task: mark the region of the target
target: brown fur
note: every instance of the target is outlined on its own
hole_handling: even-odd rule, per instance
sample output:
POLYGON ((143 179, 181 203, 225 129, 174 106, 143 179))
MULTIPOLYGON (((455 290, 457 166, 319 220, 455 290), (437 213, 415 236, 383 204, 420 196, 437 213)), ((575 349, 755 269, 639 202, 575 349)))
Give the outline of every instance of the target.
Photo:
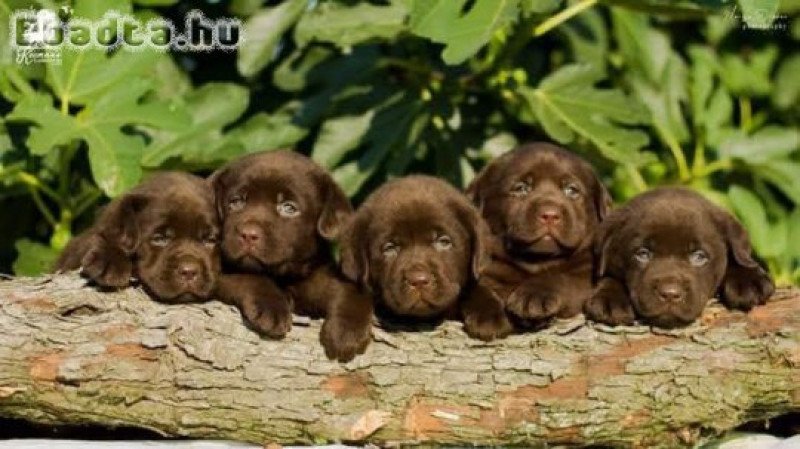
POLYGON ((415 321, 445 318, 464 312, 465 323, 474 323, 473 311, 465 294, 470 289, 488 261, 488 230, 476 210, 460 192, 441 180, 426 176, 409 176, 386 183, 371 194, 359 209, 342 235, 341 244, 342 271, 351 279, 360 283, 364 289, 372 293, 380 315, 384 317, 401 317, 415 321))
POLYGON ((693 191, 681 188, 660 188, 638 196, 621 209, 614 211, 602 225, 596 240, 598 286, 596 292, 586 306, 586 313, 591 319, 615 325, 632 323, 636 317, 645 322, 667 328, 688 325, 700 315, 708 299, 717 294, 728 307, 745 310, 764 303, 774 290, 773 282, 751 255, 751 246, 746 232, 734 217, 693 191))
POLYGON ((217 239, 219 229, 211 191, 202 179, 185 173, 165 172, 153 176, 126 194, 110 203, 103 211, 94 225, 69 243, 56 263, 55 268, 60 271, 82 268, 82 273, 102 287, 121 288, 130 285, 132 278, 138 278, 147 291, 156 299, 167 302, 180 302, 208 299, 215 290, 220 269, 217 239))
MULTIPOLYGON (((546 143, 530 143, 522 146, 492 161, 478 175, 466 191, 488 222, 495 239, 492 262, 484 274, 480 284, 495 293, 518 324, 535 326, 552 317, 566 317, 578 314, 591 294, 592 261, 591 244, 595 229, 611 206, 610 196, 588 163, 565 149, 546 143)), ((502 335, 486 328, 479 337, 487 340, 502 335)))
MULTIPOLYGON (((222 249, 225 271, 236 275, 239 282, 225 285, 221 293, 231 301, 244 304, 255 315, 253 321, 258 331, 274 337, 280 337, 290 330, 292 311, 313 316, 329 316, 330 303, 343 302, 345 296, 358 305, 360 294, 356 287, 339 276, 333 263, 328 241, 334 239, 352 211, 349 200, 326 172, 309 158, 291 151, 275 151, 252 154, 239 159, 218 170, 210 177, 215 193, 218 212, 223 223, 222 249), (258 283, 267 278, 273 278, 287 294, 276 297, 274 292, 261 292, 258 283)), ((364 334, 341 336, 340 351, 327 350, 329 357, 346 360, 363 351, 370 336, 368 328, 364 334)), ((323 342, 326 334, 323 328, 323 342)))

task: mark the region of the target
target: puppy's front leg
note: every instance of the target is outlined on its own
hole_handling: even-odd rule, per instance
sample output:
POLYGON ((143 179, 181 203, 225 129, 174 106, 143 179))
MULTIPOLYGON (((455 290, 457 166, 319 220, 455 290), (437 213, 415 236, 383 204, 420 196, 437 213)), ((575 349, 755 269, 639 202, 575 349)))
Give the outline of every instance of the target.
POLYGON ((127 287, 133 274, 133 263, 130 256, 125 253, 122 249, 110 243, 102 236, 95 232, 89 231, 72 239, 63 252, 56 264, 56 270, 61 271, 72 270, 80 268, 82 275, 90 279, 100 286, 110 288, 120 288, 127 287))
POLYGON ((234 305, 239 309, 246 321, 254 330, 268 337, 277 339, 282 338, 290 331, 292 320, 292 301, 273 281, 264 275, 250 274, 221 274, 218 282, 217 295, 221 301, 234 305))
POLYGON ((510 334, 514 329, 504 309, 502 302, 490 288, 479 281, 468 292, 466 297, 461 305, 461 311, 464 323, 464 330, 471 337, 485 341, 489 341, 499 338, 503 338, 510 334))
POLYGON ((622 283, 615 279, 606 277, 601 279, 596 287, 592 296, 584 307, 584 311, 588 318, 595 321, 612 325, 618 325, 633 324, 635 317, 633 306, 625 287, 622 283))
POLYGON ((766 303, 769 297, 773 294, 775 289, 774 284, 763 268, 759 266, 751 267, 746 267, 735 264, 730 264, 726 271, 721 290, 721 300, 728 308, 747 311, 757 305, 761 305, 766 303))
POLYGON ((370 341, 374 308, 373 298, 355 286, 343 281, 338 281, 332 291, 333 295, 328 305, 327 315, 320 332, 320 340, 329 359, 345 362, 352 360, 356 355, 364 353, 370 341))
POLYGON ((540 321, 555 317, 565 307, 566 303, 560 284, 562 280, 560 276, 537 275, 523 281, 509 296, 506 303, 506 309, 512 314, 522 319, 540 321))

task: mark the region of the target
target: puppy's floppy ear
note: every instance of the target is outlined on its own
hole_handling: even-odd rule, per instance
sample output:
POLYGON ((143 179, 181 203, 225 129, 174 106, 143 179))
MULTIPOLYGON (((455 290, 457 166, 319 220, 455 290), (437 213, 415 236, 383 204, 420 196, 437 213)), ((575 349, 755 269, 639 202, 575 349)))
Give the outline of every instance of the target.
POLYGON ((483 207, 488 188, 497 182, 497 178, 501 165, 505 164, 506 158, 502 156, 492 161, 491 161, 484 166, 466 188, 465 193, 471 202, 481 210, 483 207))
POLYGON ((486 266, 491 262, 491 233, 487 224, 476 208, 471 206, 465 201, 460 201, 455 206, 459 221, 469 231, 471 242, 471 267, 473 278, 478 279, 486 266))
POLYGON ((340 253, 340 264, 342 273, 349 279, 364 286, 369 286, 369 264, 368 247, 369 243, 367 234, 368 230, 368 225, 371 220, 371 214, 367 211, 361 211, 351 217, 340 233, 339 247, 340 253))
POLYGON ((206 180, 211 189, 214 197, 214 201, 218 216, 220 220, 224 219, 225 208, 226 184, 226 180, 228 176, 229 168, 223 167, 213 172, 206 180))
POLYGON ((111 202, 102 212, 98 222, 98 228, 101 234, 107 241, 121 250, 128 255, 132 255, 138 247, 140 238, 136 215, 142 211, 149 201, 149 197, 141 193, 129 193, 111 202))
POLYGON ((619 209, 607 217, 600 225, 594 237, 594 242, 595 274, 596 279, 606 276, 609 272, 613 257, 619 257, 620 250, 619 245, 623 237, 620 235, 623 228, 627 222, 629 215, 627 209, 619 209))
POLYGON ((605 186, 600 178, 595 173, 595 182, 593 199, 598 221, 602 222, 604 220, 611 210, 613 205, 613 200, 608 190, 605 186))
POLYGON ((324 201, 322 210, 317 223, 317 228, 320 235, 327 240, 332 240, 337 237, 348 219, 353 214, 353 208, 348 198, 342 190, 330 176, 326 173, 321 176, 321 186, 320 191, 322 200, 324 201))
POLYGON ((756 305, 765 303, 774 291, 774 283, 766 272, 752 256, 752 250, 748 234, 741 224, 730 214, 718 208, 715 215, 721 232, 725 239, 728 253, 727 264, 721 287, 721 299, 729 307, 738 309, 747 310, 756 305))

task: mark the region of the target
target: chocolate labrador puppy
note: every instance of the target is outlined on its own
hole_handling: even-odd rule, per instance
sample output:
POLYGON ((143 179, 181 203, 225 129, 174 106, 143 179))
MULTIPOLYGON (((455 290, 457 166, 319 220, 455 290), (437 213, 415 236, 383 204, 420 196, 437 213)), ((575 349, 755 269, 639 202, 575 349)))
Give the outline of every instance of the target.
MULTIPOLYGON (((476 321, 471 315, 476 309, 469 307, 470 289, 488 260, 487 242, 488 230, 476 210, 461 193, 444 181, 432 177, 416 175, 393 180, 380 187, 366 199, 342 234, 341 243, 341 264, 343 273, 373 295, 375 303, 355 305, 349 302, 338 305, 351 315, 360 314, 359 322, 366 326, 375 306, 379 316, 403 317, 414 321, 456 317, 463 312, 467 327, 476 321)), ((343 330, 353 326, 353 321, 341 320, 337 314, 331 316, 325 323, 326 328, 343 330)))
MULTIPOLYGON (((327 316, 330 303, 350 298, 352 302, 366 301, 356 287, 341 277, 335 269, 328 242, 337 236, 341 227, 352 212, 348 198, 325 171, 310 159, 298 153, 284 150, 251 154, 234 161, 213 174, 210 179, 215 193, 218 213, 223 223, 222 251, 225 271, 236 274, 242 282, 254 283, 261 279, 274 278, 287 295, 262 294, 249 285, 239 288, 233 285, 225 289, 225 297, 250 304, 257 329, 273 337, 281 337, 290 330, 292 311, 312 316, 327 316)), ((337 340, 338 346, 326 345, 327 356, 346 361, 365 349, 370 335, 369 330, 355 335, 346 328, 340 334, 322 333, 323 343, 328 339, 337 340)), ((365 324, 357 321, 351 325, 358 326, 365 324)))
MULTIPOLYGON (((522 325, 539 324, 552 317, 567 317, 580 313, 592 290, 592 240, 595 229, 610 209, 611 197, 587 161, 560 147, 546 143, 530 143, 504 154, 487 165, 469 186, 467 192, 486 220, 495 238, 492 261, 480 282, 498 296, 517 323, 522 325)), ((503 335, 487 327, 479 337, 488 340, 503 335)))
POLYGON ((95 224, 88 230, 71 240, 56 263, 55 268, 59 271, 82 269, 82 273, 101 287, 120 288, 130 285, 132 278, 137 278, 148 292, 158 300, 173 303, 208 299, 216 289, 220 267, 217 241, 219 229, 211 190, 202 179, 189 174, 173 172, 164 172, 153 176, 126 194, 110 203, 102 212, 95 224))
POLYGON ((660 188, 637 196, 625 206, 613 212, 601 226, 596 242, 598 285, 585 310, 590 319, 614 325, 632 323, 636 317, 647 323, 666 328, 688 325, 700 315, 708 299, 717 294, 725 305, 731 308, 745 310, 764 303, 774 291, 774 285, 762 267, 752 258, 748 234, 734 217, 691 190, 680 188, 660 188))

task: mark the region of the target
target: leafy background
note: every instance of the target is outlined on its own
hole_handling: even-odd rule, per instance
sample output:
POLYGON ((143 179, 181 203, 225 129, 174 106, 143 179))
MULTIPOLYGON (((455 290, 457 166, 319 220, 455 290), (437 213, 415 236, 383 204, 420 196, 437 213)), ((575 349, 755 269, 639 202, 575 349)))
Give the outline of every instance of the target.
POLYGON ((310 155, 329 170, 356 202, 385 179, 411 172, 433 173, 463 187, 486 161, 524 141, 538 139, 560 142, 594 162, 619 202, 647 189, 668 183, 691 186, 738 215, 750 231, 755 248, 780 284, 800 283, 800 45, 800 0, 380 0, 231 0, 76 0, 71 2, 0 0, 0 24, 17 8, 72 6, 75 16, 96 19, 112 8, 145 19, 162 16, 181 24, 187 11, 198 8, 211 18, 236 16, 243 20, 247 39, 236 53, 175 53, 108 51, 63 52, 61 64, 17 65, 9 48, 6 28, 0 30, 0 273, 35 274, 44 270, 73 234, 89 224, 98 205, 134 186, 149 170, 179 168, 205 174, 226 161, 249 152, 290 146, 310 155))

